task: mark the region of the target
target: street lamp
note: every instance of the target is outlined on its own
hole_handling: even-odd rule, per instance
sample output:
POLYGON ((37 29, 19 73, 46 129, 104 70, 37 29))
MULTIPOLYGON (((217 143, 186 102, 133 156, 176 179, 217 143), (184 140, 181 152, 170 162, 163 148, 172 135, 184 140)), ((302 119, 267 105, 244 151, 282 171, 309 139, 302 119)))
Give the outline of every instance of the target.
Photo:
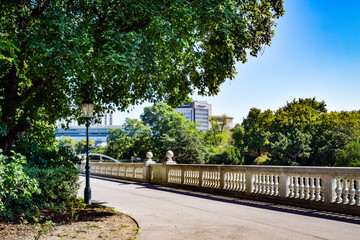
POLYGON ((94 108, 94 104, 93 103, 89 97, 87 97, 81 104, 81 108, 83 113, 83 117, 86 121, 86 164, 85 168, 86 180, 86 184, 85 188, 84 195, 85 204, 91 204, 91 197, 90 178, 90 174, 89 153, 89 131, 90 121, 92 117, 94 108))

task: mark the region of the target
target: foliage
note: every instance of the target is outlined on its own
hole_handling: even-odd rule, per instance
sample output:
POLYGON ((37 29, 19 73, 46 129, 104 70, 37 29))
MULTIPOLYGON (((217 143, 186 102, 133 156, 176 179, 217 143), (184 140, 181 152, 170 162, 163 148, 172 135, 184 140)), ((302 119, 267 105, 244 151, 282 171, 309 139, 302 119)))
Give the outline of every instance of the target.
POLYGON ((203 163, 206 154, 206 150, 204 142, 201 135, 200 131, 195 128, 195 126, 189 123, 191 127, 187 126, 175 126, 169 133, 162 135, 161 141, 163 149, 171 149, 175 153, 174 160, 179 163, 186 164, 194 164, 203 163))
POLYGON ((243 140, 246 144, 247 151, 253 151, 257 152, 257 156, 261 156, 261 151, 265 149, 265 148, 269 143, 270 132, 270 127, 273 121, 273 113, 269 110, 263 112, 259 109, 255 108, 251 108, 249 112, 247 117, 243 120, 242 125, 244 129, 244 133, 243 140))
POLYGON ((57 141, 55 140, 55 136, 54 131, 55 127, 42 122, 37 122, 29 132, 18 140, 14 149, 18 152, 26 156, 27 160, 27 165, 42 168, 50 168, 63 166, 67 167, 71 166, 79 161, 75 154, 73 147, 65 145, 61 145, 57 146, 57 141))
POLYGON ((173 150, 176 160, 181 163, 202 163, 205 155, 205 144, 202 137, 202 133, 197 129, 195 124, 189 120, 185 120, 184 116, 180 113, 175 112, 173 108, 163 103, 158 103, 150 107, 144 108, 144 113, 140 116, 145 125, 150 126, 151 132, 151 140, 153 144, 153 153, 158 156, 163 157, 168 150, 173 150))
POLYGON ((68 147, 72 146, 74 149, 75 152, 75 148, 76 144, 75 140, 71 137, 62 136, 60 140, 58 140, 58 147, 62 147, 66 146, 68 147))
POLYGON ((254 160, 254 164, 259 165, 269 165, 271 162, 271 158, 267 157, 269 156, 264 155, 263 156, 259 156, 254 160))
POLYGON ((23 135, 30 130, 33 123, 40 120, 51 123, 60 118, 74 115, 79 118, 80 110, 69 106, 79 104, 88 92, 96 104, 96 112, 119 110, 124 111, 130 106, 146 101, 166 101, 174 107, 197 90, 200 95, 213 95, 218 93, 220 84, 226 80, 234 78, 236 61, 246 62, 248 54, 256 57, 265 45, 269 45, 274 34, 275 18, 282 16, 284 12, 282 0, 216 1, 121 1, 106 0, 88 1, 56 0, 35 0, 31 1, 2 1, 0 33, 0 95, 1 123, 6 126, 6 136, 0 136, 0 147, 7 152, 18 137, 23 135))
POLYGON ((67 205, 66 204, 72 201, 76 198, 78 187, 79 189, 78 177, 78 173, 74 166, 72 167, 61 167, 48 169, 34 168, 30 168, 26 169, 26 173, 32 178, 38 181, 41 192, 34 195, 33 204, 39 207, 40 209, 45 208, 54 208, 58 207, 63 208, 67 205))
POLYGON ((334 165, 336 166, 343 167, 360 167, 360 143, 358 142, 351 142, 346 145, 344 149, 339 150, 336 155, 336 159, 337 159, 334 165))
POLYGON ((0 149, 0 216, 3 216, 11 218, 20 213, 25 213, 31 209, 33 205, 32 204, 33 194, 39 193, 38 182, 35 180, 30 178, 24 171, 24 167, 26 163, 25 157, 21 155, 14 152, 9 156, 4 156, 0 149))
MULTIPOLYGON (((251 164, 256 151, 258 156, 264 155, 262 153, 270 154, 271 160, 265 164, 296 165, 304 165, 333 166, 336 160, 336 155, 339 150, 344 148, 347 143, 360 141, 360 111, 344 112, 327 112, 325 101, 318 101, 314 98, 302 98, 287 103, 286 105, 273 112, 269 110, 262 112, 260 109, 252 108, 240 127, 238 124, 232 131, 232 137, 234 141, 234 146, 243 152, 247 164, 251 164)), ((255 163, 261 162, 262 158, 259 158, 255 163)))
POLYGON ((271 143, 272 155, 277 157, 277 159, 282 160, 282 164, 290 161, 297 162, 297 157, 309 157, 311 153, 310 143, 312 137, 310 134, 301 132, 295 128, 294 131, 288 132, 285 134, 279 133, 275 133, 275 136, 273 138, 274 142, 271 143))
POLYGON ((228 116, 224 115, 219 118, 214 116, 209 116, 209 120, 211 127, 205 134, 205 141, 209 144, 213 146, 217 146, 221 144, 223 145, 227 145, 228 143, 229 134, 229 130, 227 126, 228 120, 228 116))
POLYGON ((151 151, 152 149, 152 143, 150 139, 151 132, 149 127, 147 127, 140 121, 136 119, 132 119, 126 118, 123 129, 111 129, 107 138, 107 145, 104 151, 105 154, 113 157, 117 159, 129 159, 132 157, 138 157, 145 158, 146 152, 151 151))
MULTIPOLYGON (((79 154, 86 153, 86 137, 85 139, 81 139, 81 140, 76 142, 75 144, 75 148, 76 154, 79 154)), ((94 149, 95 151, 95 145, 94 147, 95 141, 93 139, 89 139, 89 152, 93 151, 94 149)))
POLYGON ((239 165, 243 164, 244 160, 244 159, 241 155, 239 150, 235 148, 228 148, 230 149, 225 149, 225 150, 218 154, 210 155, 208 159, 207 163, 212 164, 216 164, 235 165, 239 165))

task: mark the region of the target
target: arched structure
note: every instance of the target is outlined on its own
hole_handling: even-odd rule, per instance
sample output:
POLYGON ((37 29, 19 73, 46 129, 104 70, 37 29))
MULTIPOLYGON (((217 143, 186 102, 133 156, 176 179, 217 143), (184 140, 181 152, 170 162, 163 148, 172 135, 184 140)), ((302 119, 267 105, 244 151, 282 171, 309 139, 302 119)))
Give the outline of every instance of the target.
MULTIPOLYGON (((106 158, 106 159, 119 163, 121 162, 109 156, 103 154, 95 153, 89 153, 89 156, 100 156, 100 161, 102 161, 102 158, 106 158)), ((85 154, 80 154, 76 156, 80 157, 78 158, 84 158, 85 154)))

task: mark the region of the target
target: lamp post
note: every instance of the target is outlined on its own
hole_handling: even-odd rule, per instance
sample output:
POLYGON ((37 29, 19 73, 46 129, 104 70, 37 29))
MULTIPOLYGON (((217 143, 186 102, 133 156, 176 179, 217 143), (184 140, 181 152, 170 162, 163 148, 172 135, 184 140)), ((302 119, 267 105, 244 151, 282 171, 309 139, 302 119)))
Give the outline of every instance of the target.
POLYGON ((94 108, 94 104, 93 103, 89 97, 87 97, 81 104, 81 108, 83 113, 83 117, 86 121, 86 163, 85 170, 86 180, 86 184, 84 192, 84 196, 85 204, 91 204, 91 197, 90 178, 90 174, 89 153, 89 131, 90 121, 92 117, 94 108))

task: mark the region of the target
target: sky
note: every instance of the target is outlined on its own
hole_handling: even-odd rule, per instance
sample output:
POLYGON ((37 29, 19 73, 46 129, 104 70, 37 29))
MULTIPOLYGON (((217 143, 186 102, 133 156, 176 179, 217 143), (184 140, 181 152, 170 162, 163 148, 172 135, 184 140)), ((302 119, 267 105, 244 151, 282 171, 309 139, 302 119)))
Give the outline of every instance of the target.
MULTIPOLYGON (((255 107, 264 110, 276 110, 294 99, 315 97, 319 101, 325 101, 328 111, 355 110, 360 110, 360 1, 356 0, 341 1, 329 0, 284 0, 285 15, 276 21, 275 35, 272 40, 271 46, 266 46, 264 51, 257 58, 249 57, 249 61, 244 64, 240 63, 236 65, 237 74, 234 80, 228 80, 220 86, 220 92, 217 96, 209 97, 192 96, 193 100, 204 100, 211 104, 213 116, 225 114, 234 118, 234 123, 241 123, 251 108, 255 107)), ((115 112, 114 117, 114 124, 122 124, 126 118, 139 118, 145 106, 152 106, 148 103, 139 106, 135 106, 130 113, 115 112)))

